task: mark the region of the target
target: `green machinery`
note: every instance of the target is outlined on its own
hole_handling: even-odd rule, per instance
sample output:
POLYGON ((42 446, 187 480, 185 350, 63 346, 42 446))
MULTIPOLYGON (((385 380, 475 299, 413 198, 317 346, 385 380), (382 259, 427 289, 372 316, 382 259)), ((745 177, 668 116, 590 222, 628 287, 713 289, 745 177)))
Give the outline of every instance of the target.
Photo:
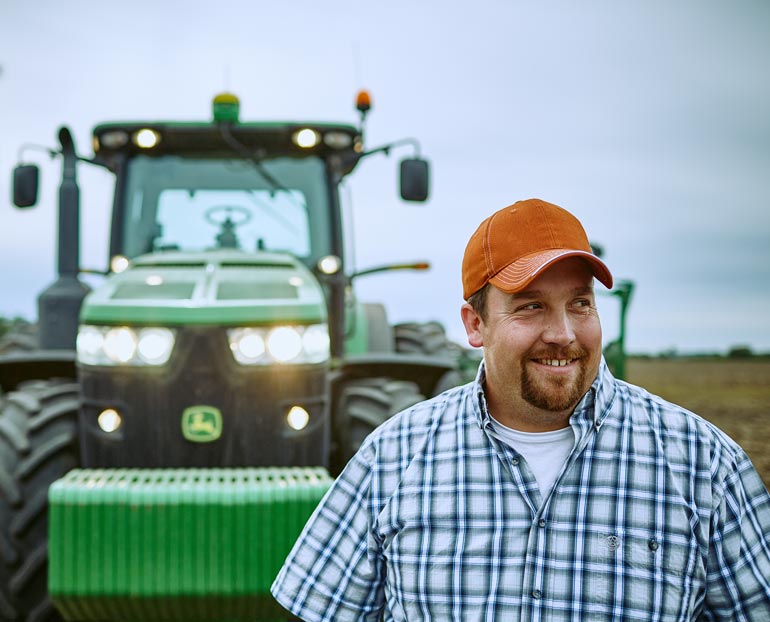
MULTIPOLYGON (((368 432, 398 410, 461 381, 460 354, 435 323, 389 326, 383 305, 360 303, 352 287, 354 279, 372 271, 426 268, 425 263, 391 265, 351 274, 346 263, 339 185, 365 157, 417 142, 409 140, 366 150, 362 123, 371 103, 364 92, 357 101, 362 124, 240 122, 238 98, 226 93, 216 97, 212 122, 108 123, 93 129, 94 157, 79 157, 68 129, 59 132, 62 179, 59 194, 58 279, 38 297, 39 349, 5 354, 0 367, 0 620, 201 620, 282 619, 267 590, 295 538, 332 479, 368 432), (106 168, 116 177, 110 236, 110 268, 93 292, 80 280, 77 166, 84 162, 106 168)), ((405 201, 425 201, 428 191, 428 163, 416 156, 400 162, 400 192, 405 201)), ((19 165, 14 172, 14 201, 21 208, 36 204, 39 172, 34 165, 19 165)))
MULTIPOLYGON (((425 263, 384 266, 351 274, 346 259, 339 186, 363 159, 416 141, 406 140, 367 150, 363 142, 363 121, 371 103, 364 92, 358 97, 361 125, 318 123, 241 123, 237 98, 227 93, 216 97, 211 123, 146 122, 101 124, 93 130, 94 157, 81 158, 66 127, 59 134, 62 180, 59 191, 58 278, 38 298, 38 349, 7 353, 0 358, 0 618, 7 621, 82 620, 228 620, 283 619, 284 615, 267 590, 299 531, 332 480, 368 432, 397 411, 469 378, 478 362, 448 340, 437 323, 389 325, 383 304, 364 304, 355 297, 353 282, 368 273, 392 269, 425 269, 425 263), (106 167, 115 177, 110 238, 110 268, 93 292, 80 280, 78 164, 106 167)), ((428 163, 417 156, 400 162, 400 193, 406 201, 424 201, 428 192, 428 163)), ((37 202, 39 171, 34 165, 19 165, 14 172, 14 202, 28 208, 37 202)), ((631 287, 621 298, 621 339, 610 346, 608 357, 616 366, 623 361, 623 321, 631 287)))

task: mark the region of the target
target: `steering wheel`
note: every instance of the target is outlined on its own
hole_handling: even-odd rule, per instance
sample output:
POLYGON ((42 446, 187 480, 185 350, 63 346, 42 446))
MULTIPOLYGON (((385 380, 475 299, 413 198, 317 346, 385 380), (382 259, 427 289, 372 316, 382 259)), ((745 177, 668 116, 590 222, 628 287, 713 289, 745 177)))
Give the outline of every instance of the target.
POLYGON ((239 248, 239 245, 236 233, 236 228, 246 224, 252 220, 252 213, 247 209, 240 206, 220 205, 209 208, 204 212, 204 216, 207 222, 221 229, 216 237, 217 244, 219 248, 239 248), (222 217, 215 218, 214 215, 222 213, 222 217), (238 216, 233 220, 234 214, 238 216))
POLYGON ((241 206, 229 205, 219 205, 208 208, 204 214, 206 221, 213 225, 222 227, 223 223, 229 220, 232 225, 236 227, 246 224, 252 220, 252 214, 250 210, 241 206), (221 212, 225 213, 223 218, 214 218, 213 215, 221 212), (237 219, 233 220, 231 216, 235 214, 239 215, 237 219))

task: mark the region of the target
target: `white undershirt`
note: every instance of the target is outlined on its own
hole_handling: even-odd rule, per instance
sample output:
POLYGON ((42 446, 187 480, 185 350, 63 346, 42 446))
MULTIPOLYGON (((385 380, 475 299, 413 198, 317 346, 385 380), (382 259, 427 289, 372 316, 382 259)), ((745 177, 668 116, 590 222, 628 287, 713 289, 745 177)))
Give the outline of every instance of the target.
POLYGON ((559 474, 574 445, 575 440, 574 431, 569 427, 553 431, 538 433, 524 432, 512 429, 502 424, 493 417, 489 417, 496 436, 522 456, 530 467, 537 481, 543 500, 548 496, 556 478, 559 474))

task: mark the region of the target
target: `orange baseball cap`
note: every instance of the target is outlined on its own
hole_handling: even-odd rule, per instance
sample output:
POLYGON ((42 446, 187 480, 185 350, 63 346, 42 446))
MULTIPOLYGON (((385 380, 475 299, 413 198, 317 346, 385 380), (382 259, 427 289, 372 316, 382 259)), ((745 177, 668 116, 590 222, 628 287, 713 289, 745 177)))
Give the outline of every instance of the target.
POLYGON ((556 262, 569 257, 582 257, 588 261, 596 278, 608 288, 612 288, 613 278, 607 266, 593 253, 586 234, 581 224, 571 213, 553 204, 534 198, 517 202, 496 212, 482 222, 470 239, 466 248, 462 265, 463 296, 466 300, 489 282, 506 293, 515 293, 524 289, 546 268, 556 262))

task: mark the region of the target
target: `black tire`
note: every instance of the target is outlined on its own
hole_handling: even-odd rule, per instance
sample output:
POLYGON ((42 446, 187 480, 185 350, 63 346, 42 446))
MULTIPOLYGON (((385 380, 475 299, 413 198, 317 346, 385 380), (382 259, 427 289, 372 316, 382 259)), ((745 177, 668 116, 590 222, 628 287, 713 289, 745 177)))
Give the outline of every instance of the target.
POLYGON ((450 370, 441 375, 433 388, 431 397, 434 397, 445 391, 464 384, 464 380, 459 370, 450 370))
POLYGON ((48 489, 51 483, 79 464, 77 433, 77 417, 79 406, 78 385, 69 380, 51 380, 24 382, 18 389, 0 398, 0 619, 10 622, 37 622, 62 620, 48 596, 47 585, 48 550, 47 541, 48 515, 48 489))
POLYGON ((431 321, 432 322, 420 323, 414 322, 397 324, 393 327, 396 351, 400 353, 436 356, 441 356, 454 359, 457 355, 457 346, 447 338, 443 327, 439 322, 431 321))
POLYGON ((29 352, 38 349, 38 326, 21 320, 15 320, 9 323, 6 333, 5 331, 0 338, 0 355, 24 352, 29 352))
POLYGON ((340 469, 353 456, 367 436, 376 428, 395 414, 425 399, 414 382, 380 378, 367 378, 348 381, 342 389, 340 395, 336 429, 336 434, 340 449, 340 469))
MULTIPOLYGON (((425 323, 402 323, 394 326, 394 335, 396 351, 400 353, 426 355, 444 358, 450 361, 457 367, 462 348, 457 344, 449 340, 442 325, 437 322, 433 321, 425 323)), ((462 375, 456 370, 450 370, 443 374, 429 392, 431 397, 463 383, 462 375)))

